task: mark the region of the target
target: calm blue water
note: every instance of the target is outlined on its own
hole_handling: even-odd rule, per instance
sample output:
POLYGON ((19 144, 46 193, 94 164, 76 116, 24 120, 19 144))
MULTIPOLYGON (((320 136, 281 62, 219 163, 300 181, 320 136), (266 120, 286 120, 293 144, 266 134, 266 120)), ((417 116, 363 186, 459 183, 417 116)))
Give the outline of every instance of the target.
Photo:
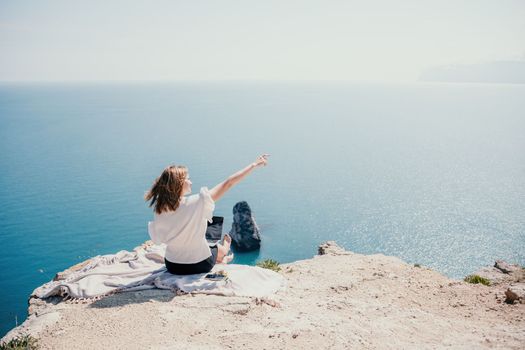
POLYGON ((457 279, 498 258, 525 264, 525 85, 431 84, 398 85, 259 83, 200 83, 158 84, 95 84, 0 85, 0 247, 0 267, 3 292, 0 296, 1 335, 26 317, 28 295, 36 287, 51 279, 56 272, 95 255, 131 249, 147 239, 146 223, 153 215, 141 197, 158 174, 170 162, 188 165, 195 188, 214 185, 264 152, 272 154, 269 166, 254 173, 217 203, 215 214, 226 217, 225 230, 231 226, 231 207, 241 199, 250 202, 263 234, 263 246, 259 254, 238 255, 235 262, 253 264, 257 259, 272 258, 285 262, 313 257, 320 241, 333 240, 358 253, 383 253, 434 268, 457 279))

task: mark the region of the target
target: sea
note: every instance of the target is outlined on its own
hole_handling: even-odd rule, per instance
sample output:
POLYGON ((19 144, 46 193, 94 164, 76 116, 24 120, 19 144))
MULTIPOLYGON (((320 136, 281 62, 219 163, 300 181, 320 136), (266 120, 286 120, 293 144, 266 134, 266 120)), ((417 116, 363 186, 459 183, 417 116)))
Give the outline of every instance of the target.
POLYGON ((421 83, 393 84, 336 82, 224 82, 4 83, 0 87, 0 276, 3 290, 0 294, 0 336, 27 318, 27 298, 36 287, 52 279, 56 273, 93 256, 132 249, 148 239, 147 224, 154 214, 142 197, 167 165, 180 164, 188 166, 195 193, 204 185, 211 188, 264 153, 270 154, 268 165, 253 172, 216 203, 215 215, 225 217, 224 233, 231 229, 233 205, 242 200, 249 202, 262 235, 261 251, 236 255, 234 263, 251 265, 268 257, 283 263, 312 258, 321 242, 333 240, 346 249, 363 254, 384 254, 398 257, 411 264, 422 264, 457 280, 498 259, 525 265, 525 85, 421 83))

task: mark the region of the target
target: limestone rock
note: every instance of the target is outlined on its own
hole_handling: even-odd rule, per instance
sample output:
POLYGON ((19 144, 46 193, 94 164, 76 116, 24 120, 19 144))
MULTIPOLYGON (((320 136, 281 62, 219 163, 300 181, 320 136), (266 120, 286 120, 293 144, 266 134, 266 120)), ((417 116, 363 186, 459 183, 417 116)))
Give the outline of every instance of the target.
POLYGON ((339 255, 347 253, 344 249, 339 246, 335 241, 329 241, 322 243, 318 248, 318 255, 339 255))
POLYGON ((479 270, 473 273, 473 275, 478 275, 481 277, 488 279, 491 283, 492 285, 496 285, 505 283, 509 283, 512 281, 512 277, 507 274, 504 273, 500 270, 494 267, 484 267, 479 270))
POLYGON ((496 260, 495 264, 491 267, 485 267, 475 272, 474 274, 487 279, 491 282, 491 285, 497 287, 502 293, 504 290, 505 302, 509 304, 513 304, 516 302, 525 303, 525 268, 521 267, 520 265, 508 263, 502 260, 496 260))
MULTIPOLYGON (((344 251, 333 242, 325 242, 319 248, 319 256, 282 265, 289 288, 267 298, 253 298, 215 295, 179 294, 169 290, 148 290, 119 293, 86 304, 61 300, 55 304, 46 300, 30 300, 31 313, 24 323, 16 328, 0 341, 7 341, 15 336, 28 334, 38 339, 38 346, 42 349, 215 349, 229 348, 234 349, 385 349, 424 349, 429 348, 490 349, 495 347, 509 349, 522 349, 525 342, 525 303, 504 304, 504 292, 508 289, 519 296, 518 282, 495 286, 472 285, 448 278, 428 268, 415 268, 397 258, 380 254, 366 255, 344 251)), ((501 275, 512 276, 497 269, 501 275)))
POLYGON ((242 201, 235 204, 233 208, 233 220, 232 227, 229 233, 232 239, 232 246, 235 250, 244 252, 256 250, 260 248, 261 240, 259 230, 254 218, 250 207, 247 202, 242 201))
POLYGON ((493 267, 486 267, 482 268, 474 273, 475 274, 490 280, 491 284, 496 285, 503 285, 512 283, 525 281, 525 269, 518 265, 514 264, 510 264, 502 260, 497 260, 493 267))
POLYGON ((515 302, 516 301, 523 303, 525 303, 525 283, 517 283, 509 286, 505 293, 506 298, 506 302, 511 304, 515 302))
POLYGON ((515 264, 510 264, 502 260, 496 260, 494 267, 498 269, 502 272, 506 274, 515 273, 513 272, 518 272, 521 268, 519 265, 515 264))

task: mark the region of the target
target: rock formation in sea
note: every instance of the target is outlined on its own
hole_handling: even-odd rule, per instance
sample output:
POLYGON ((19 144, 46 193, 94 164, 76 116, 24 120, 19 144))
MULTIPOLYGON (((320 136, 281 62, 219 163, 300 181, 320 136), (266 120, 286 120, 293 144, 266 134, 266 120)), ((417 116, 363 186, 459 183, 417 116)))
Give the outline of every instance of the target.
POLYGON ((256 250, 260 248, 261 240, 259 229, 252 214, 251 208, 246 201, 240 201, 233 208, 233 220, 232 227, 229 233, 232 239, 232 246, 236 251, 244 252, 256 250))

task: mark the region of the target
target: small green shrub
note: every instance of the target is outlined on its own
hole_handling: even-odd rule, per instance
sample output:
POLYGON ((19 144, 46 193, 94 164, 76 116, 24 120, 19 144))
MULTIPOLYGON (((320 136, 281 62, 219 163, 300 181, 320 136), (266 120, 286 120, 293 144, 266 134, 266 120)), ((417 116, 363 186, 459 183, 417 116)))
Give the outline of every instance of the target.
POLYGON ((421 265, 417 263, 416 264, 415 262, 414 267, 419 268, 421 267, 421 265))
POLYGON ((37 340, 29 335, 25 335, 17 338, 12 339, 8 342, 4 343, 0 343, 0 350, 34 350, 38 349, 37 344, 37 340))
POLYGON ((256 263, 256 266, 260 266, 259 267, 268 269, 278 272, 281 270, 279 262, 276 261, 272 259, 266 259, 256 263))
POLYGON ((482 284, 488 286, 491 284, 489 280, 485 278, 478 275, 469 275, 465 277, 464 281, 469 283, 478 284, 482 284))

